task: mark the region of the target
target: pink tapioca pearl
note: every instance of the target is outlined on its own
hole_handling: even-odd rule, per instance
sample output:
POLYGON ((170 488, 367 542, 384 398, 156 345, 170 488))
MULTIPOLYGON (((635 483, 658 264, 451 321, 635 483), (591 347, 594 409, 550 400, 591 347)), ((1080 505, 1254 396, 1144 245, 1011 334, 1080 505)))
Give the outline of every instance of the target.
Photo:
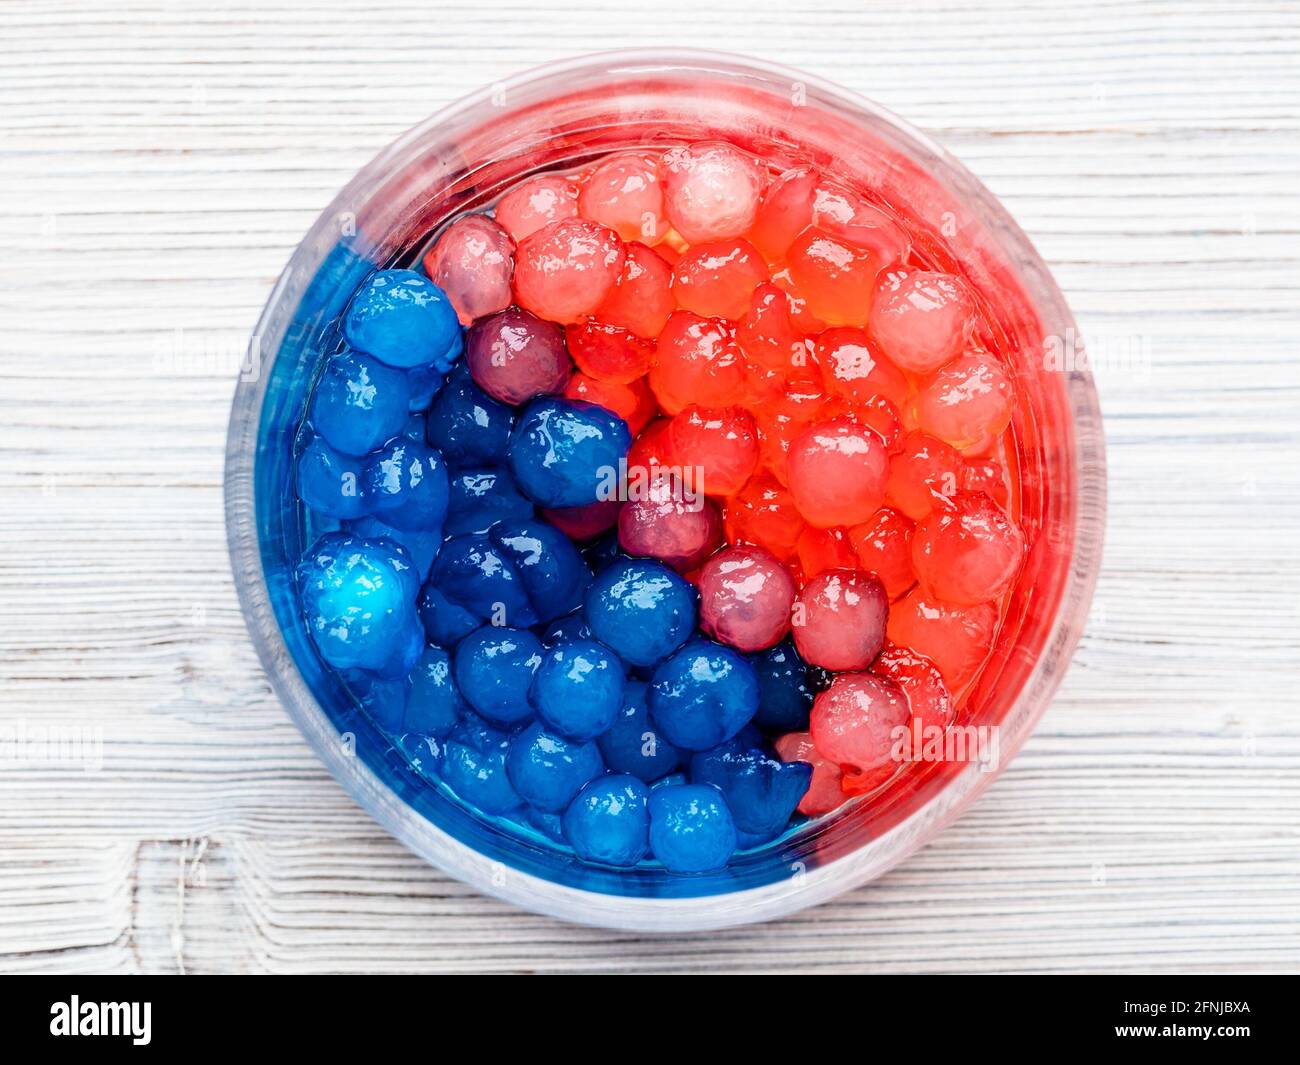
POLYGON ((630 243, 625 246, 624 263, 618 280, 597 309, 595 315, 600 321, 623 328, 642 338, 655 338, 662 331, 675 307, 674 299, 670 288, 672 268, 659 254, 642 244, 630 243))
MULTIPOLYGON (((894 756, 899 737, 897 730, 910 724, 911 712, 906 696, 893 680, 867 672, 852 672, 836 677, 828 688, 816 696, 810 716, 810 733, 817 750, 822 756, 858 777, 874 778, 878 784, 889 777, 900 763, 894 756)), ((866 780, 852 781, 854 791, 862 790, 866 780)))
POLYGON ((757 432, 752 416, 741 407, 708 408, 692 405, 679 412, 673 419, 668 430, 668 446, 678 461, 700 469, 700 486, 709 496, 722 497, 733 495, 741 489, 753 473, 758 463, 759 451, 757 432))
POLYGON ((896 454, 900 447, 902 436, 901 416, 897 407, 883 396, 875 396, 863 403, 854 404, 849 409, 849 413, 861 423, 876 432, 882 439, 891 455, 896 454))
POLYGON ((689 244, 739 237, 752 227, 765 183, 764 175, 753 159, 733 146, 722 142, 702 142, 667 152, 663 158, 665 210, 670 223, 689 244))
POLYGON ((895 599, 908 590, 916 581, 911 558, 911 545, 914 528, 914 522, 899 511, 889 507, 882 507, 868 521, 849 530, 849 538, 854 550, 857 567, 873 574, 881 580, 890 599, 895 599))
POLYGON ((886 489, 887 500, 914 521, 927 517, 936 504, 953 496, 961 487, 961 455, 948 444, 924 432, 912 431, 903 436, 899 450, 893 457, 886 489))
POLYGON ((524 181, 503 196, 495 210, 495 219, 517 243, 549 224, 577 215, 578 185, 568 177, 545 175, 524 181))
POLYGON ((778 738, 773 745, 783 762, 801 761, 813 766, 813 773, 809 787, 797 806, 798 813, 813 817, 831 812, 843 804, 845 797, 840 787, 841 772, 838 765, 828 760, 818 752, 810 734, 805 732, 788 734, 778 738))
MULTIPOLYGON (((683 573, 697 568, 722 542, 722 522, 717 506, 697 493, 690 484, 665 468, 640 481, 639 495, 626 503, 619 516, 619 542, 624 551, 634 556, 655 558, 683 573)), ((631 485, 634 467, 629 462, 629 481, 631 485)))
POLYGON ((797 436, 791 444, 787 458, 788 483, 800 513, 812 525, 824 528, 855 525, 867 520, 883 503, 889 470, 888 449, 877 434, 848 415, 812 424, 797 436))
POLYGON ((1015 403, 1014 387, 1007 372, 996 358, 988 352, 977 350, 960 356, 947 364, 927 379, 913 401, 917 424, 920 428, 959 449, 974 445, 1005 430, 1011 419, 1015 403))
POLYGON ((600 500, 593 503, 578 507, 540 510, 541 516, 571 539, 581 541, 592 539, 614 527, 618 522, 623 503, 619 500, 600 500))
POLYGON ((754 289, 767 278, 767 269, 756 249, 748 241, 737 239, 700 243, 689 249, 673 267, 672 290, 678 307, 708 317, 717 317, 739 320, 747 313, 754 289))
POLYGON ((971 606, 996 599, 1010 587, 1024 557, 1025 539, 1018 525, 986 494, 961 492, 954 496, 949 506, 938 507, 916 526, 911 549, 913 567, 922 586, 933 597, 957 606, 971 606))
POLYGON ((655 360, 649 375, 649 382, 661 408, 669 414, 675 414, 692 403, 708 406, 724 406, 733 402, 745 383, 745 366, 730 324, 723 319, 705 318, 686 311, 677 311, 672 314, 658 339, 655 360))
POLYGON ((748 359, 753 363, 766 369, 786 374, 807 363, 807 349, 791 318, 789 299, 782 290, 768 280, 754 287, 745 315, 738 323, 736 331, 737 342, 748 359))
POLYGON ((813 205, 820 176, 816 171, 806 168, 797 168, 780 174, 767 188, 757 212, 755 222, 747 236, 769 263, 779 263, 797 236, 812 223, 813 205))
POLYGON ((583 183, 578 199, 578 211, 581 216, 611 228, 625 241, 638 241, 650 246, 662 240, 668 226, 664 218, 663 193, 658 171, 659 156, 654 153, 629 153, 611 157, 596 167, 583 183))
POLYGON ((738 545, 724 549, 707 560, 701 568, 698 584, 700 595, 700 626, 717 640, 747 653, 773 646, 789 631, 791 610, 796 592, 794 581, 782 563, 768 551, 752 545, 738 545))
POLYGON ((931 598, 919 586, 890 607, 887 632, 890 642, 909 648, 931 660, 939 670, 951 692, 959 692, 973 678, 989 654, 997 628, 998 611, 990 602, 968 607, 960 607, 931 598))
POLYGON ((816 359, 826 388, 851 404, 865 403, 877 397, 882 397, 900 409, 908 398, 910 387, 905 376, 868 337, 865 330, 853 327, 839 327, 826 330, 818 336, 815 346, 816 359))
POLYGON ((468 330, 466 360, 473 380, 490 395, 506 404, 517 405, 541 395, 557 394, 562 392, 573 368, 559 327, 517 307, 512 307, 479 320, 468 330))
POLYGON ((831 235, 852 245, 872 252, 883 265, 891 265, 904 261, 910 251, 911 242, 905 230, 894 218, 851 191, 833 182, 824 181, 817 186, 812 205, 811 221, 814 226, 831 235))
POLYGON ((434 246, 424 257, 423 266, 430 279, 446 293, 456 310, 461 324, 468 326, 475 319, 504 309, 511 303, 511 282, 514 265, 514 242, 502 227, 485 215, 468 215, 454 222, 443 232, 434 246))
POLYGON ((923 375, 932 373, 956 357, 962 350, 971 332, 974 318, 974 304, 967 290, 955 276, 941 273, 924 271, 890 271, 881 273, 869 320, 869 331, 892 360, 905 370, 923 375))
POLYGON ((927 729, 945 730, 954 718, 954 706, 951 695, 940 672, 930 660, 909 648, 888 643, 870 668, 873 673, 890 678, 902 689, 908 701, 912 717, 918 719, 924 740, 927 729))
POLYGON ((519 243, 514 281, 516 297, 520 305, 543 318, 563 324, 579 321, 598 307, 615 285, 623 268, 624 254, 622 242, 612 230, 585 219, 572 218, 548 224, 519 243))
POLYGON ((870 574, 855 570, 832 570, 808 580, 797 598, 792 617, 792 630, 797 648, 805 661, 835 671, 865 669, 879 652, 884 643, 889 604, 882 582, 870 574))

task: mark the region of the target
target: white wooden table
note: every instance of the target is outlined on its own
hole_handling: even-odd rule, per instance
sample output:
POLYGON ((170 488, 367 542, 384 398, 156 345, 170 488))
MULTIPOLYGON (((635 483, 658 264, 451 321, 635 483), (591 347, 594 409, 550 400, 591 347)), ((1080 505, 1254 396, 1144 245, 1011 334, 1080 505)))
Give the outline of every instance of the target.
POLYGON ((308 0, 242 2, 5 0, 0 16, 0 731, 12 739, 0 772, 0 968, 19 971, 1300 970, 1300 350, 1300 204, 1300 11, 1295 3, 815 3, 780 0, 663 0, 642 6, 559 0, 544 17, 522 0, 388 0, 376 5, 308 0), (776 924, 702 937, 645 939, 565 926, 481 897, 431 870, 382 833, 323 771, 273 697, 243 630, 226 562, 221 492, 223 440, 237 357, 287 254, 336 189, 384 143, 446 101, 542 61, 607 47, 685 44, 734 49, 813 70, 871 96, 932 132, 1001 195, 1050 262, 1087 335, 1112 354, 1097 372, 1109 438, 1111 525, 1094 617, 1063 690, 1024 753, 959 824, 893 874, 836 902, 776 924), (52 723, 102 733, 102 766, 12 741, 52 723))

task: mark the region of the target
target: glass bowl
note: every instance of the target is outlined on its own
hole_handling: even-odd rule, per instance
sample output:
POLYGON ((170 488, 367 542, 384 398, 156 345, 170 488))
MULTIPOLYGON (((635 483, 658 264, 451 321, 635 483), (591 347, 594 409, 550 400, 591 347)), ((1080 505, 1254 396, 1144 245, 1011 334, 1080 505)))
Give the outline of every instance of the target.
POLYGON ((227 445, 226 500, 229 547, 241 606, 256 648, 279 697, 336 779, 385 829, 430 862, 473 887, 529 909, 576 922, 641 931, 690 931, 767 920, 818 903, 885 872, 933 837, 988 785, 1025 741, 1062 678, 1083 627, 1099 565, 1104 511, 1104 460, 1098 403, 1090 375, 1069 357, 1077 332, 1064 299, 1029 241, 995 199, 968 171, 928 138, 865 99, 795 71, 723 54, 681 51, 602 54, 547 66, 454 103, 389 145, 344 188, 295 250, 261 317, 234 400, 227 445), (708 138, 726 139, 780 164, 812 164, 872 193, 918 224, 913 238, 939 268, 963 274, 978 293, 1014 372, 1021 401, 1010 430, 1019 471, 1021 520, 1032 544, 991 655, 965 705, 962 723, 996 728, 998 759, 916 763, 871 801, 855 800, 764 848, 739 855, 723 874, 682 878, 651 867, 620 872, 585 866, 560 850, 471 813, 418 776, 316 656, 294 600, 291 570, 307 544, 291 478, 291 446, 323 354, 337 348, 340 314, 361 279, 374 269, 413 263, 431 232, 458 213, 487 206, 512 184, 536 172, 573 169, 615 149, 647 144, 667 146, 708 138))

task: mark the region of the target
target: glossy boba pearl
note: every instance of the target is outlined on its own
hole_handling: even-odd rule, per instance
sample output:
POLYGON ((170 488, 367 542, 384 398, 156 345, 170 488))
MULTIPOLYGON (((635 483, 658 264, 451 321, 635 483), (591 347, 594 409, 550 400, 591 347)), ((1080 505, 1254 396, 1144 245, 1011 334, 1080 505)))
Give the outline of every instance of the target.
POLYGON ((435 398, 428 413, 426 432, 428 443, 440 450, 447 462, 453 465, 470 466, 497 463, 504 460, 514 422, 514 414, 509 406, 491 397, 474 382, 467 367, 462 365, 453 370, 444 387, 435 398))
POLYGON ((470 534, 485 534, 500 521, 532 518, 534 511, 531 502, 520 494, 508 470, 496 467, 459 469, 449 480, 449 501, 443 532, 448 537, 470 534))
POLYGON ((612 156, 597 166, 583 184, 578 200, 578 211, 581 216, 614 230, 623 241, 639 241, 649 246, 661 240, 668 227, 663 217, 663 194, 659 179, 657 153, 634 152, 612 156))
POLYGON ((996 599, 1007 590, 1019 569, 1025 551, 1025 538, 1016 523, 985 494, 961 492, 952 498, 950 506, 936 509, 917 525, 912 540, 912 563, 922 587, 933 597, 957 606, 969 606, 996 599))
POLYGON ((535 714, 530 698, 530 689, 545 652, 539 640, 527 630, 485 625, 464 638, 454 651, 454 674, 457 686, 475 711, 494 724, 511 727, 529 719, 535 714))
POLYGON ((476 614, 450 599, 431 581, 426 581, 420 591, 417 601, 417 610, 428 641, 437 646, 452 648, 465 636, 480 626, 482 619, 476 614))
POLYGON ((676 414, 691 403, 707 406, 725 406, 735 401, 746 381, 745 365, 731 326, 725 320, 704 318, 687 311, 677 311, 672 314, 659 337, 655 359, 649 374, 649 383, 661 408, 668 414, 676 414))
POLYGON ((750 652, 773 646, 789 631, 791 610, 796 594, 795 583, 787 570, 775 556, 760 547, 738 545, 726 548, 711 557, 702 567, 698 582, 700 597, 700 627, 714 639, 743 651, 750 652))
POLYGON ((958 692, 973 678, 989 654, 997 628, 998 612, 992 603, 983 603, 968 607, 959 607, 931 598, 918 587, 890 608, 887 632, 890 642, 910 648, 934 662, 951 691, 958 692))
POLYGON ((790 279, 812 315, 828 325, 845 325, 862 326, 867 323, 881 263, 877 255, 836 238, 811 226, 796 239, 788 252, 787 262, 790 279))
POLYGON ((714 786, 723 794, 739 832, 765 841, 778 835, 785 827, 808 788, 813 774, 812 766, 801 762, 782 762, 755 748, 732 742, 706 752, 697 753, 691 760, 691 778, 693 783, 714 786))
POLYGON ((682 573, 697 568, 722 542, 722 521, 716 506, 673 473, 661 468, 649 475, 643 492, 623 506, 618 518, 619 544, 628 555, 658 559, 682 573))
POLYGON ((406 549, 413 560, 416 572, 422 582, 426 579, 440 547, 442 537, 437 531, 405 530, 395 528, 370 515, 347 521, 346 530, 355 535, 371 539, 386 538, 406 549))
POLYGON ((409 415, 410 389, 407 374, 353 351, 346 351, 330 358, 312 395, 311 418, 313 427, 336 451, 355 456, 367 454, 401 431, 409 415))
POLYGON ((519 575, 535 613, 541 622, 547 622, 579 608, 592 578, 590 567, 569 539, 559 530, 543 521, 529 518, 503 520, 492 527, 489 534, 492 541, 519 575))
POLYGON ((647 783, 658 780, 677 769, 683 762, 683 753, 658 732, 650 720, 647 703, 648 685, 643 681, 631 680, 626 683, 621 707, 609 729, 597 738, 597 742, 609 771, 630 774, 647 783))
POLYGON ((808 788, 796 808, 798 812, 812 818, 833 811, 843 804, 845 797, 841 787, 841 772, 840 767, 818 753, 811 737, 806 730, 787 734, 778 738, 773 746, 784 762, 801 762, 812 766, 812 776, 808 788))
POLYGON ((911 717, 909 705, 901 690, 892 680, 863 672, 838 675, 827 690, 817 696, 811 713, 810 732, 818 752, 828 759, 861 775, 896 768, 890 753, 895 743, 895 729, 908 726, 911 717))
POLYGON ((414 606, 419 582, 407 552, 389 541, 368 539, 332 532, 320 538, 297 565, 296 576, 306 624, 323 659, 334 668, 381 670, 391 664, 394 648, 405 646, 412 630, 419 628, 414 606))
POLYGON ((627 329, 639 337, 652 339, 661 332, 675 306, 670 288, 672 267, 658 254, 643 244, 634 242, 626 245, 624 263, 617 281, 595 312, 595 318, 608 325, 627 329))
POLYGON ((622 271, 624 252, 619 236, 609 228, 581 218, 571 218, 549 224, 523 240, 518 246, 514 282, 517 302, 524 308, 544 319, 563 324, 576 322, 595 311, 615 285, 622 271))
POLYGON ((510 740, 507 733, 484 726, 470 727, 463 721, 444 745, 439 767, 439 776, 458 797, 487 814, 504 814, 518 808, 523 801, 514 788, 507 773, 506 762, 510 740))
POLYGON ((960 454, 948 444, 926 433, 914 430, 903 437, 897 454, 892 457, 886 489, 887 497, 891 504, 914 521, 922 520, 938 505, 953 496, 960 487, 962 460, 960 454))
POLYGON ((614 562, 595 577, 586 594, 584 608, 588 624, 595 637, 632 665, 646 667, 656 664, 672 653, 686 641, 694 627, 696 618, 696 591, 681 577, 657 561, 637 559, 622 559, 614 562))
POLYGON ((723 497, 733 495, 744 487, 758 465, 759 445, 755 420, 749 412, 738 406, 707 408, 692 404, 673 417, 668 428, 667 443, 672 455, 699 471, 699 483, 694 486, 710 496, 723 497))
POLYGON ((672 291, 678 307, 706 317, 716 317, 739 320, 748 313, 751 297, 757 286, 767 278, 767 270, 760 254, 749 242, 740 238, 693 245, 674 265, 672 275, 672 291))
POLYGON ((849 526, 865 521, 883 504, 889 469, 888 451, 878 435, 850 417, 842 416, 811 425, 793 440, 787 459, 787 472, 789 487, 797 507, 806 521, 818 527, 849 526))
MULTIPOLYGON (((444 544, 431 570, 430 581, 443 597, 481 621, 489 621, 496 625, 512 625, 522 628, 537 624, 539 620, 529 600, 521 577, 506 555, 485 534, 450 537, 444 544)), ((444 645, 447 641, 435 640, 444 645)))
POLYGON ((928 378, 914 400, 915 420, 921 429, 959 449, 965 448, 1001 433, 1009 424, 1015 404, 1014 388, 1009 376, 998 360, 987 352, 976 351, 957 357, 928 378))
POLYGON ((341 520, 356 519, 366 514, 370 506, 365 497, 365 471, 361 460, 335 451, 321 437, 312 437, 303 448, 295 463, 295 489, 298 496, 306 506, 321 514, 341 520))
POLYGON ((522 182, 504 195, 497 205, 495 219, 517 243, 550 223, 577 216, 578 187, 571 179, 558 175, 543 175, 522 182))
POLYGON ((764 178, 755 161, 733 146, 723 142, 703 142, 669 151, 664 157, 664 203, 669 222, 689 244, 739 237, 753 226, 764 185, 764 178))
POLYGON ((905 370, 922 375, 934 372, 959 354, 971 331, 974 314, 973 301, 960 281, 951 275, 927 271, 892 271, 881 274, 869 321, 870 332, 892 360, 905 370))
POLYGON ((510 467, 521 490, 538 505, 549 508, 577 507, 613 498, 620 461, 626 457, 632 439, 625 423, 613 414, 597 406, 560 399, 544 398, 533 401, 521 414, 512 435, 509 451, 510 467))
POLYGON ((758 683, 752 666, 738 651, 705 640, 695 638, 654 670, 648 699, 651 718, 674 746, 691 751, 707 750, 731 739, 755 716, 759 699, 758 683))
POLYGON ((885 357, 863 329, 851 327, 839 327, 826 330, 818 336, 815 349, 817 363, 827 390, 852 404, 865 403, 882 396, 897 408, 903 405, 909 393, 909 385, 903 373, 885 357))
POLYGON ((562 391, 572 369, 562 330, 554 324, 518 307, 510 307, 476 322, 469 330, 466 360, 475 383, 493 398, 513 407, 539 396, 557 394, 562 391))
POLYGON ((573 640, 559 643, 546 652, 533 683, 532 696, 539 714, 551 729, 568 738, 580 742, 593 739, 609 728, 621 707, 624 692, 625 676, 622 663, 608 648, 594 640, 573 640))
POLYGON ((397 528, 429 531, 441 529, 447 510, 449 495, 449 483, 445 465, 439 452, 420 443, 400 436, 371 457, 365 471, 365 494, 375 515, 397 528))
POLYGON ((574 742, 546 729, 541 722, 535 722, 514 734, 509 744, 506 767, 511 783, 522 798, 532 806, 547 812, 559 813, 565 810, 587 782, 600 775, 604 769, 597 745, 591 742, 574 742))
POLYGON ((513 271, 514 242, 506 231, 493 220, 483 215, 471 214, 456 220, 441 235, 423 260, 424 269, 434 283, 445 292, 455 308, 462 325, 469 326, 475 319, 505 309, 511 303, 511 282, 513 271))
POLYGON ((469 708, 453 677, 451 658, 447 651, 439 647, 430 646, 425 648, 409 677, 409 689, 402 726, 405 731, 427 736, 444 737, 451 733, 469 708))
POLYGON ((565 398, 602 407, 624 421, 633 437, 655 416, 657 409, 653 396, 644 380, 639 379, 627 384, 619 384, 590 377, 582 373, 576 373, 569 378, 563 393, 565 398))
POLYGON ((759 686, 759 705, 753 723, 767 733, 784 733, 806 730, 814 693, 808 682, 807 669, 791 641, 787 639, 770 648, 751 656, 759 686))
POLYGON ((737 831, 733 817, 721 793, 710 785, 670 784, 652 789, 649 799, 650 828, 649 840, 652 853, 669 871, 677 873, 705 873, 723 869, 735 851, 737 844, 737 831))
POLYGON ((904 692, 913 718, 918 719, 922 729, 946 729, 953 719, 954 708, 951 696, 939 670, 930 660, 910 649, 888 643, 871 667, 873 673, 893 680, 904 692))
POLYGON ((780 559, 787 559, 793 554, 805 524, 788 490, 768 472, 762 471, 751 479, 741 491, 727 500, 725 518, 728 539, 733 542, 752 543, 764 548, 780 559))
POLYGON ((424 275, 411 270, 384 270, 372 275, 352 299, 344 319, 343 332, 350 345, 390 366, 405 369, 432 364, 444 373, 450 368, 449 356, 455 347, 460 327, 454 307, 444 293, 424 275))
POLYGON ((608 774, 588 783, 568 807, 562 821, 563 835, 581 860, 619 867, 635 866, 648 852, 649 815, 648 810, 649 790, 641 780, 625 774, 608 774))
POLYGON ((883 647, 889 604, 883 585, 875 576, 854 570, 831 570, 808 581, 798 596, 793 614, 792 629, 796 646, 804 661, 834 671, 861 670, 867 667, 883 647))
POLYGON ((754 288, 744 317, 739 321, 736 332, 737 340, 746 357, 760 366, 783 373, 788 373, 799 366, 807 351, 802 338, 791 320, 789 299, 783 291, 770 282, 765 281, 754 288))
POLYGON ((900 512, 888 507, 882 507, 868 521, 849 530, 849 537, 856 556, 856 567, 873 574, 882 582, 889 598, 893 600, 908 590, 915 581, 911 557, 911 545, 914 528, 913 522, 900 512))

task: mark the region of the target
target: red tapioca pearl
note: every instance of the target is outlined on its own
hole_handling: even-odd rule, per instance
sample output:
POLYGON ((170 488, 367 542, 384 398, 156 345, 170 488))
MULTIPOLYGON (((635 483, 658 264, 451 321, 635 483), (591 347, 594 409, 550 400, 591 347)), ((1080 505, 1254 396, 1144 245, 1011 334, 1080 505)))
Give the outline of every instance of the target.
POLYGON ((799 536, 806 525, 794 504, 792 495, 768 472, 759 472, 737 493, 728 499, 724 516, 727 539, 734 543, 750 543, 763 547, 779 559, 788 559, 795 551, 799 536))
POLYGON ((669 222, 688 243, 693 244, 741 236, 753 226, 766 178, 754 160, 731 145, 723 142, 703 142, 667 151, 662 160, 665 209, 669 222))
POLYGON ((618 235, 606 227, 582 218, 571 218, 551 223, 522 240, 518 245, 514 284, 517 301, 522 306, 543 318, 563 324, 574 322, 595 311, 614 286, 621 273, 625 254, 618 235))
POLYGON ((728 405, 733 402, 745 383, 745 366, 730 324, 722 319, 705 318, 686 311, 676 311, 670 317, 658 340, 655 360, 650 372, 649 381, 661 408, 670 414, 675 414, 693 402, 707 407, 728 405))
POLYGON ((577 366, 588 376, 613 383, 625 384, 640 378, 647 373, 654 359, 655 345, 654 340, 646 340, 621 327, 594 320, 590 320, 581 324, 571 324, 565 327, 565 337, 569 352, 577 366))
POLYGON ((626 503, 619 516, 619 542, 624 551, 633 556, 655 558, 683 573, 698 567, 722 543, 722 521, 717 507, 672 472, 662 469, 641 483, 636 497, 626 503))
POLYGON ((865 330, 853 327, 837 327, 825 331, 818 336, 814 351, 824 384, 828 391, 842 397, 851 404, 864 403, 881 396, 898 408, 906 403, 910 387, 905 375, 885 357, 868 337, 865 330))
POLYGON ((882 583, 870 574, 855 570, 832 570, 807 580, 797 599, 792 615, 792 630, 797 649, 805 662, 834 671, 864 670, 882 649, 889 610, 888 599, 882 583))
POLYGON ((987 352, 976 350, 963 355, 948 363, 925 381, 913 401, 918 424, 924 430, 959 449, 1003 432, 1010 422, 1015 402, 1014 387, 1008 374, 996 358, 987 352))
POLYGON ((790 274, 788 267, 784 267, 771 275, 771 281, 787 295, 792 323, 798 331, 806 337, 815 336, 828 328, 828 324, 815 316, 809 308, 807 300, 800 292, 790 274))
POLYGON ((849 244, 811 226, 795 240, 788 252, 787 263, 790 278, 812 315, 831 326, 844 325, 863 326, 867 323, 881 261, 876 253, 849 244))
POLYGON ((545 175, 526 180, 505 194, 499 202, 494 213, 495 219, 510 235, 517 244, 548 224, 577 215, 578 185, 568 177, 545 175))
POLYGON ((970 294, 957 277, 937 272, 896 270, 881 273, 869 321, 870 333, 897 365, 912 373, 924 375, 934 372, 960 354, 971 332, 975 310, 970 294))
POLYGON ((874 574, 884 585, 888 597, 893 601, 905 592, 916 582, 911 557, 911 545, 914 528, 914 522, 901 512, 890 507, 882 507, 866 522, 849 529, 849 539, 854 551, 857 567, 874 574))
POLYGON ((582 373, 571 375, 563 393, 566 398, 586 401, 600 406, 620 417, 628 426, 630 432, 635 435, 653 419, 657 411, 653 396, 644 380, 640 378, 625 384, 594 378, 582 373))
POLYGON ((559 394, 564 388, 573 368, 559 327, 521 308, 513 306, 494 314, 477 320, 467 333, 466 362, 474 382, 490 395, 504 403, 518 405, 538 396, 559 394))
POLYGON ((914 521, 927 517, 936 504, 955 495, 960 488, 962 461, 958 452, 946 443, 924 432, 912 431, 902 437, 899 450, 892 458, 886 492, 887 501, 914 521))
POLYGON ((912 544, 912 563, 920 583, 930 596, 956 606, 971 606, 996 599, 1010 587, 1024 557, 1025 539, 1017 524, 986 494, 961 492, 954 496, 949 507, 938 508, 916 526, 912 544))
POLYGON ((571 539, 583 541, 596 537, 614 527, 618 522, 623 502, 618 500, 603 500, 579 507, 541 510, 541 516, 571 539))
POLYGON ((779 263, 797 236, 812 223, 813 203, 820 178, 816 171, 806 168, 798 168, 784 172, 772 181, 766 189, 748 237, 769 263, 779 263))
POLYGON ((847 412, 858 421, 877 433, 885 444, 891 455, 896 454, 901 447, 902 435, 902 426, 900 414, 894 404, 882 396, 877 396, 863 403, 852 405, 847 412))
POLYGON ((767 276, 767 270, 760 255, 750 243, 740 238, 694 245, 674 265, 672 275, 672 292, 678 307, 706 317, 717 317, 739 320, 746 316, 753 291, 767 276))
POLYGON ((806 362, 807 351, 802 336, 795 328, 791 319, 789 299, 782 290, 770 281, 763 281, 753 290, 748 307, 736 330, 737 341, 745 355, 753 364, 781 373, 788 373, 806 362))
POLYGON ((904 261, 910 252, 911 242, 906 230, 889 214, 842 186, 830 181, 823 181, 817 187, 812 204, 811 223, 831 236, 872 253, 880 264, 887 266, 904 261))
POLYGON ((858 524, 868 519, 883 503, 889 470, 888 451, 880 437, 851 417, 843 416, 814 424, 803 430, 791 443, 787 460, 788 483, 800 513, 809 524, 823 528, 858 524))
POLYGON ((1006 507, 1009 499, 1009 492, 1004 469, 996 459, 985 457, 974 458, 966 457, 963 462, 961 473, 961 489, 970 492, 982 492, 990 496, 999 506, 1006 507))
POLYGON ((619 278, 595 312, 598 319, 609 324, 627 329, 639 337, 653 339, 661 332, 675 307, 671 289, 671 265, 660 255, 641 243, 630 243, 625 246, 625 257, 619 278))
POLYGON ((945 730, 953 720, 955 711, 951 695, 937 667, 927 658, 908 648, 888 643, 872 665, 871 671, 877 675, 889 677, 904 691, 913 718, 919 719, 923 739, 927 729, 945 730))
POLYGON ((595 168, 583 183, 578 199, 578 211, 581 216, 611 228, 625 241, 639 241, 649 246, 661 241, 668 227, 664 217, 663 192, 658 173, 659 154, 637 152, 618 155, 608 159, 595 168))
POLYGON ((786 377, 777 371, 770 370, 746 360, 745 365, 745 381, 740 394, 735 398, 735 403, 749 411, 757 419, 775 403, 779 401, 787 385, 786 377))
POLYGON ((822 756, 861 777, 867 774, 875 775, 887 769, 892 773, 899 763, 893 756, 900 736, 896 730, 909 726, 911 714, 907 699, 900 687, 890 679, 867 672, 852 672, 836 677, 828 688, 815 697, 810 717, 810 733, 817 750, 822 756))
POLYGON ((701 566, 699 578, 701 628, 715 639, 745 652, 751 652, 774 646, 789 631, 791 611, 796 592, 794 581, 778 559, 762 548, 750 545, 737 545, 724 549, 711 557, 701 566))
POLYGON ((805 525, 798 538, 796 547, 801 576, 806 580, 832 570, 850 570, 858 568, 856 553, 845 530, 841 528, 822 529, 805 525))
POLYGON ((659 417, 646 426, 642 432, 635 438, 627 456, 627 468, 630 476, 636 471, 644 471, 647 476, 654 467, 672 465, 672 460, 668 448, 668 430, 672 419, 659 417))
POLYGON ((839 766, 819 754, 810 733, 789 733, 780 737, 774 743, 775 750, 783 762, 804 762, 814 767, 810 785, 796 808, 803 815, 813 817, 831 812, 843 804, 844 798, 840 785, 841 772, 839 766))
POLYGON ((911 649, 931 660, 939 670, 950 691, 959 692, 975 675, 991 650, 998 622, 998 611, 990 602, 968 607, 959 607, 930 598, 924 590, 918 587, 893 604, 889 613, 887 633, 891 642, 911 649))
POLYGON ((732 495, 741 489, 753 473, 758 463, 759 447, 755 423, 749 412, 739 407, 705 408, 691 404, 673 418, 668 431, 668 446, 672 456, 701 470, 701 488, 710 496, 723 497, 732 495))
POLYGON ((424 256, 423 266, 430 279, 446 293, 456 310, 461 324, 468 326, 474 319, 505 309, 512 302, 511 282, 514 266, 514 242, 506 231, 490 218, 478 214, 464 216, 451 224, 440 236, 431 250, 424 256))

